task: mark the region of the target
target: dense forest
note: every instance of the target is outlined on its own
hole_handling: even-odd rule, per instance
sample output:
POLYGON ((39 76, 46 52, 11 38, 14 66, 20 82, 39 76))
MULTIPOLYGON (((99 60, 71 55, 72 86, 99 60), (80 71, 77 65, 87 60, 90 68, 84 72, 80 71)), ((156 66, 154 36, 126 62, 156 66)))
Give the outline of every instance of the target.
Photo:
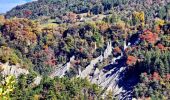
POLYGON ((3 100, 83 100, 130 100, 133 98, 145 100, 170 100, 170 23, 169 19, 170 15, 170 3, 166 0, 39 0, 15 7, 4 15, 0 15, 0 99, 3 100))
POLYGON ((73 12, 77 14, 86 13, 95 14, 93 15, 102 14, 111 14, 113 11, 117 13, 128 17, 131 14, 135 11, 141 10, 145 12, 146 16, 148 16, 148 19, 145 20, 150 20, 150 18, 157 17, 161 17, 159 18, 165 19, 169 17, 168 10, 170 8, 168 4, 167 6, 168 0, 39 0, 37 1, 32 3, 28 3, 24 5, 20 6, 17 6, 8 12, 6 13, 6 17, 9 18, 13 17, 28 18, 34 19, 41 18, 45 16, 47 17, 54 18, 58 17, 59 19, 68 12, 73 12))

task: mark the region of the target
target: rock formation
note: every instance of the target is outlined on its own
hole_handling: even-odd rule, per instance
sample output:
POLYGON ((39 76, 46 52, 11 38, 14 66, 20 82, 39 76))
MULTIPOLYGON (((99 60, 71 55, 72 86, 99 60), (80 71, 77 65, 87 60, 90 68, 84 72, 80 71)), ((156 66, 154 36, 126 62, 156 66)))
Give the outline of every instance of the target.
POLYGON ((2 69, 1 74, 4 76, 11 75, 15 75, 13 76, 17 77, 22 74, 27 74, 30 72, 28 70, 20 68, 20 65, 19 64, 15 65, 9 65, 8 61, 7 63, 3 64, 4 63, 0 63, 1 69, 2 69))

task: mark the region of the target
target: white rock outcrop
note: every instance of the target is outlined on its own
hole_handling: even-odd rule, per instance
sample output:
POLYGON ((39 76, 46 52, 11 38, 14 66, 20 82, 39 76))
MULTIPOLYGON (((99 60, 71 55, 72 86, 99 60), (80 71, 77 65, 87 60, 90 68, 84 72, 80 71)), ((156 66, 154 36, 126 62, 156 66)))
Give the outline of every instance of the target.
POLYGON ((67 71, 71 68, 71 62, 74 61, 75 57, 76 56, 72 56, 70 59, 70 61, 63 66, 62 65, 58 65, 60 66, 56 69, 55 70, 50 76, 52 78, 56 76, 63 77, 67 71))
MULTIPOLYGON (((108 42, 107 44, 106 51, 105 49, 103 56, 102 54, 98 57, 92 60, 88 66, 81 72, 81 76, 79 73, 78 77, 85 78, 85 77, 90 78, 89 74, 93 71, 94 67, 97 63, 104 61, 102 60, 108 58, 110 54, 111 56, 112 52, 112 46, 111 42, 108 42)), ((99 72, 98 70, 96 73, 99 72)))
POLYGON ((8 61, 7 63, 3 64, 4 63, 0 63, 0 65, 2 69, 1 73, 4 77, 8 75, 15 75, 13 76, 17 77, 22 74, 29 74, 29 71, 25 69, 20 68, 20 65, 19 64, 15 65, 9 65, 8 61))
MULTIPOLYGON (((108 58, 112 53, 113 47, 112 48, 112 44, 113 43, 109 42, 108 41, 107 46, 103 54, 102 54, 98 57, 92 60, 88 66, 86 66, 86 67, 82 72, 80 67, 78 70, 79 74, 78 73, 77 77, 86 78, 90 80, 92 84, 93 83, 100 85, 103 89, 105 89, 107 91, 113 91, 113 95, 116 95, 122 92, 123 91, 125 91, 121 88, 123 87, 118 87, 117 82, 119 80, 118 78, 121 72, 125 70, 125 68, 123 67, 119 67, 121 68, 117 69, 114 67, 107 72, 104 71, 104 69, 100 70, 97 68, 95 68, 95 65, 99 63, 102 63, 103 60, 108 58), (93 76, 90 75, 92 72, 93 76)), ((72 57, 69 62, 65 65, 60 67, 56 70, 55 71, 52 76, 57 76, 62 77, 64 76, 66 71, 68 71, 71 65, 70 66, 70 61, 74 60, 74 57, 72 57)), ((112 59, 112 62, 109 64, 115 64, 117 59, 118 60, 121 59, 123 57, 123 53, 121 53, 121 55, 112 59)), ((124 42, 124 49, 125 49, 131 44, 126 45, 126 42, 124 42)), ((105 95, 106 91, 104 94, 105 95)))
POLYGON ((38 77, 34 78, 34 80, 33 84, 38 85, 40 84, 42 77, 40 76, 36 76, 38 77))
MULTIPOLYGON (((110 70, 108 72, 104 72, 104 70, 99 70, 98 68, 94 69, 94 66, 95 64, 99 62, 97 59, 98 59, 97 57, 96 60, 94 61, 96 61, 94 65, 93 65, 89 64, 92 66, 88 66, 84 69, 86 70, 81 71, 84 72, 80 74, 82 74, 81 77, 81 78, 90 77, 89 79, 91 82, 92 83, 98 84, 99 85, 104 89, 107 91, 113 91, 113 96, 118 94, 122 92, 123 91, 124 91, 122 87, 118 87, 117 82, 119 79, 120 73, 126 69, 123 66, 118 69, 117 69, 114 67, 110 70), (93 77, 88 76, 90 75, 88 74, 93 73, 93 77)), ((100 56, 100 58, 105 59, 107 59, 109 56, 110 55, 112 54, 112 47, 111 43, 108 43, 106 50, 104 52, 104 56, 100 56)), ((118 60, 122 58, 123 57, 123 53, 121 53, 121 55, 112 59, 112 62, 109 64, 115 64, 116 62, 116 60, 118 60)), ((90 61, 92 62, 95 60, 90 61)), ((105 91, 104 95, 106 93, 105 91)), ((102 59, 101 61, 103 61, 102 59)))
POLYGON ((128 42, 128 45, 126 45, 126 41, 124 41, 124 50, 125 50, 132 44, 128 42))
POLYGON ((113 43, 109 42, 107 43, 107 47, 105 51, 104 52, 104 59, 108 58, 109 54, 110 56, 112 52, 112 44, 113 43))
POLYGON ((83 78, 88 77, 88 76, 92 71, 95 65, 99 62, 103 61, 103 56, 101 54, 100 56, 90 62, 90 64, 85 68, 86 69, 82 71, 80 77, 83 78))

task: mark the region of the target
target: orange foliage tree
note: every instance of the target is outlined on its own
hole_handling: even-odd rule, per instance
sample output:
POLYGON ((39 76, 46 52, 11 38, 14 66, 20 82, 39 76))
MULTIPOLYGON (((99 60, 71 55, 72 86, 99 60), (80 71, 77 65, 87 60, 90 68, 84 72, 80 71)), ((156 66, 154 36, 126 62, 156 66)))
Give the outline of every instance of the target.
POLYGON ((160 50, 165 50, 164 44, 163 46, 160 42, 157 46, 160 50))
POLYGON ((155 44, 159 38, 158 39, 158 34, 152 33, 151 31, 147 30, 145 31, 144 32, 141 36, 140 34, 140 38, 143 40, 144 40, 149 43, 155 44))
POLYGON ((136 64, 137 58, 133 56, 128 56, 127 59, 126 64, 130 66, 136 64))
POLYGON ((12 41, 16 44, 24 44, 22 45, 26 46, 24 45, 29 46, 32 44, 36 44, 37 40, 37 35, 40 31, 40 29, 38 27, 39 24, 38 23, 27 19, 15 18, 14 19, 10 19, 6 20, 3 26, 3 35, 8 39, 11 41, 12 41))

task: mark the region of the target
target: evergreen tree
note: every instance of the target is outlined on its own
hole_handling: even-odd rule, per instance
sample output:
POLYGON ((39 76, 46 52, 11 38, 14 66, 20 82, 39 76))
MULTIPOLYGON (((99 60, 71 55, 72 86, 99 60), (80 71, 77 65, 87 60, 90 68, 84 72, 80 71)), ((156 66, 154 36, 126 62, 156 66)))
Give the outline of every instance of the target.
POLYGON ((168 60, 167 55, 164 60, 165 72, 165 74, 168 74, 170 72, 169 65, 170 67, 168 60))
POLYGON ((160 59, 158 58, 157 57, 154 63, 154 67, 153 65, 154 69, 153 67, 154 71, 158 71, 158 70, 160 63, 160 59))
POLYGON ((163 62, 160 58, 159 63, 159 70, 158 70, 161 76, 165 75, 165 72, 166 70, 163 62))

